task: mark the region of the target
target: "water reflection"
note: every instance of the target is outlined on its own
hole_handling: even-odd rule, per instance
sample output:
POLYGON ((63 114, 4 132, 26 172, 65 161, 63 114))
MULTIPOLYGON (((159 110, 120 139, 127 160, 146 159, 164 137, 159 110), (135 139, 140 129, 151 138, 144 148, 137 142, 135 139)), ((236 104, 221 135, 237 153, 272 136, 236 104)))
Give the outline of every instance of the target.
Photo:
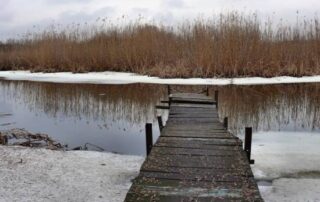
POLYGON ((229 124, 231 130, 238 134, 243 134, 243 130, 245 126, 253 127, 255 131, 312 131, 319 130, 320 126, 320 84, 291 84, 289 85, 270 85, 227 87, 220 89, 220 113, 221 117, 229 117, 229 124))
POLYGON ((160 86, 144 85, 95 85, 73 84, 61 84, 43 83, 27 82, 5 81, 0 81, 0 91, 5 100, 25 105, 30 111, 38 113, 45 113, 49 116, 56 117, 61 113, 65 116, 71 116, 80 119, 84 117, 95 120, 100 119, 110 119, 117 121, 120 119, 125 119, 130 122, 139 122, 153 119, 154 105, 164 94, 165 88, 160 86))
MULTIPOLYGON (((165 96, 166 88, 161 86, 127 85, 95 85, 61 84, 7 81, 0 81, 0 113, 10 113, 13 115, 8 119, 0 118, 0 124, 4 122, 16 122, 15 124, 5 127, 0 127, 0 129, 20 128, 24 128, 33 132, 40 132, 49 134, 58 140, 69 145, 69 147, 74 147, 88 143, 95 144, 109 151, 128 154, 145 154, 144 141, 144 124, 151 121, 156 127, 155 110, 155 106, 162 96, 165 96)), ((155 126, 154 131, 155 137, 160 134, 155 126)))
MULTIPOLYGON (((24 128, 33 132, 47 133, 59 141, 66 143, 71 147, 82 145, 88 142, 99 146, 109 151, 128 154, 145 154, 144 139, 144 123, 149 122, 154 123, 154 132, 155 136, 159 135, 155 117, 156 113, 155 106, 160 100, 166 98, 167 88, 162 85, 144 85, 140 84, 130 85, 98 85, 76 84, 59 84, 0 80, 0 126, 0 130, 14 128, 24 128), (1 116, 2 113, 11 114, 13 116, 1 116)), ((228 115, 230 129, 237 134, 241 134, 244 126, 252 126, 256 131, 267 130, 306 131, 319 130, 320 126, 320 93, 320 84, 293 84, 289 85, 210 87, 210 94, 213 95, 213 91, 218 89, 220 106, 219 111, 222 118, 228 115)), ((175 86, 172 91, 187 91, 200 92, 204 88, 197 86, 175 86)))

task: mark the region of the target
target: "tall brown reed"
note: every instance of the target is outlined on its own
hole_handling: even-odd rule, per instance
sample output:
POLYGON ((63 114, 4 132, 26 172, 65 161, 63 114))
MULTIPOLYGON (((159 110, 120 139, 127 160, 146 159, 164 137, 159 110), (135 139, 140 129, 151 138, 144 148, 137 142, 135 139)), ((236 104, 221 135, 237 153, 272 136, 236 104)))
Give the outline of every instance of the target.
POLYGON ((210 77, 214 76, 221 77, 261 76, 269 77, 283 75, 300 76, 305 75, 320 74, 320 27, 318 19, 306 20, 290 26, 282 23, 276 26, 269 22, 265 24, 260 21, 256 14, 247 15, 231 12, 209 20, 198 20, 183 23, 174 27, 152 24, 144 24, 137 21, 122 26, 104 22, 102 26, 91 26, 87 25, 83 27, 76 25, 57 32, 54 28, 38 33, 31 33, 20 40, 11 40, 7 43, 0 45, 0 69, 4 70, 13 69, 29 69, 33 71, 55 72, 60 71, 82 72, 91 71, 125 71, 167 77, 210 77))

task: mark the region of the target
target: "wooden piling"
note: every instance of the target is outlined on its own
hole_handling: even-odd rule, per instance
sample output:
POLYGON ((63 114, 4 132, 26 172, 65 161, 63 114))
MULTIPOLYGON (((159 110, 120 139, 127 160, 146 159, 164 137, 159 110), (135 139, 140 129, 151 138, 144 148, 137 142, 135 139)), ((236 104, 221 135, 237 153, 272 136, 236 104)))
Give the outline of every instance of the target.
POLYGON ((229 130, 228 129, 228 117, 225 117, 224 120, 223 124, 224 124, 225 129, 229 130))
POLYGON ((251 155, 252 139, 252 128, 250 127, 246 127, 245 130, 245 146, 244 146, 245 148, 244 149, 247 155, 248 161, 251 163, 249 164, 254 164, 254 160, 251 160, 251 155))
POLYGON ((149 155, 151 151, 153 144, 152 126, 152 124, 151 123, 147 123, 145 127, 146 131, 146 149, 147 155, 149 155))
POLYGON ((218 106, 219 102, 218 101, 219 97, 219 93, 216 89, 215 93, 215 97, 216 107, 218 110, 218 106))
POLYGON ((163 125, 162 117, 161 116, 157 116, 159 126, 160 132, 161 132, 164 126, 163 125))
POLYGON ((171 89, 170 85, 167 85, 167 91, 168 97, 169 97, 171 93, 171 89))

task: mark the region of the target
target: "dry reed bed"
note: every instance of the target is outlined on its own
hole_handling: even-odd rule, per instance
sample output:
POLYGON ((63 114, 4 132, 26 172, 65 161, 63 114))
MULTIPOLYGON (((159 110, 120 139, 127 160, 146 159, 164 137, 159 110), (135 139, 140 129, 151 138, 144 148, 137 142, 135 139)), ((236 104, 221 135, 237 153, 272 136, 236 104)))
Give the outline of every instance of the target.
POLYGON ((30 33, 24 38, 17 40, 11 40, 7 43, 0 45, 0 70, 19 69, 28 69, 34 71, 56 72, 63 71, 81 72, 94 71, 125 71, 167 77, 210 77, 214 76, 221 77, 261 76, 267 77, 284 75, 297 76, 320 74, 320 27, 318 19, 297 21, 296 25, 290 26, 280 23, 276 27, 270 22, 265 23, 260 21, 256 14, 246 15, 233 12, 208 20, 197 20, 193 22, 186 22, 175 27, 152 24, 145 24, 138 22, 128 23, 123 26, 105 23, 101 26, 78 26, 58 31, 54 28, 40 33, 30 33))

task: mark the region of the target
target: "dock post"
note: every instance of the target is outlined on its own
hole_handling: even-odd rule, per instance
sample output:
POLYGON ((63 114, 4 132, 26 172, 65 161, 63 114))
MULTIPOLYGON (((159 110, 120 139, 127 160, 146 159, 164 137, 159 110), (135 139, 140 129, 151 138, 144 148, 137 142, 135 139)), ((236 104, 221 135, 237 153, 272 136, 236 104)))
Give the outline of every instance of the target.
POLYGON ((216 89, 215 94, 216 107, 218 110, 218 101, 219 93, 216 89))
POLYGON ((169 104, 168 102, 170 108, 171 103, 171 99, 170 95, 171 93, 171 89, 170 85, 167 85, 168 94, 168 98, 169 104))
POLYGON ((225 117, 224 120, 223 124, 226 130, 227 129, 228 131, 228 117, 225 117))
POLYGON ((209 96, 209 88, 210 87, 206 86, 206 96, 209 96))
POLYGON ((145 127, 146 133, 146 149, 147 155, 149 155, 151 151, 153 144, 152 126, 152 124, 151 123, 147 123, 145 127))
POLYGON ((161 132, 164 127, 163 125, 162 116, 157 116, 159 126, 160 132, 161 132))
POLYGON ((170 85, 167 85, 167 89, 168 97, 169 97, 171 93, 171 89, 170 85))
POLYGON ((252 128, 250 127, 246 127, 245 130, 245 146, 244 146, 245 148, 244 149, 247 154, 248 162, 249 160, 250 164, 254 164, 254 160, 251 160, 251 154, 252 138, 252 128))

